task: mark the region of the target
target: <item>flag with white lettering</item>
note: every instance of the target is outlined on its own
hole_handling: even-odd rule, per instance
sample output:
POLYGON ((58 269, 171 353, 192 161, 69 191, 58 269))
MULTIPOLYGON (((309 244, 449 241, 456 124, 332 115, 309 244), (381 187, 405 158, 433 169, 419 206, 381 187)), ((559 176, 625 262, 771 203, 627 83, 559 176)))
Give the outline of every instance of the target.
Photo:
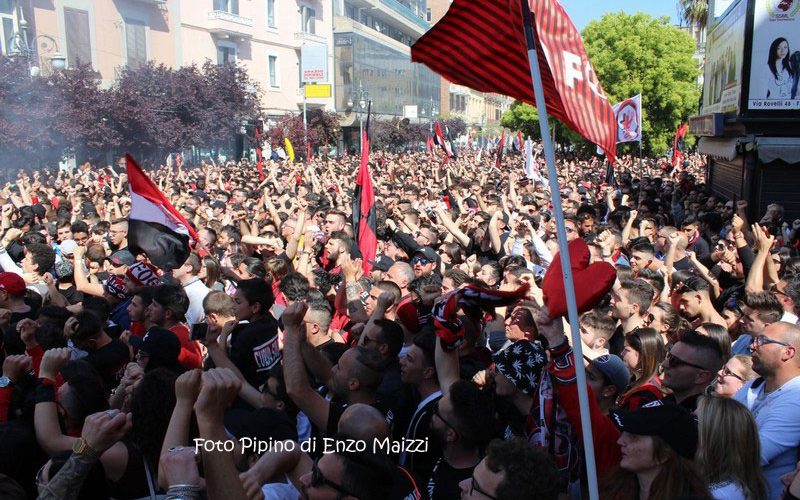
MULTIPOLYGON (((499 93, 535 105, 523 26, 523 14, 519 0, 453 0, 446 15, 412 46, 412 60, 426 65, 450 81, 479 91, 499 93)), ((579 33, 557 0, 537 0, 531 4, 536 44, 548 112, 568 126, 605 150, 608 157, 613 161, 616 149, 616 126, 613 110, 591 65, 579 33)))

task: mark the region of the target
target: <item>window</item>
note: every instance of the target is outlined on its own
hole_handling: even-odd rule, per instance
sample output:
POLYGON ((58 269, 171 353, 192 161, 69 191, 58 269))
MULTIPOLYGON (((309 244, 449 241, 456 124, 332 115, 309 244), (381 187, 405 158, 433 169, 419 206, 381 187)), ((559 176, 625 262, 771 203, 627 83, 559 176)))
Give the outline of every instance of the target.
POLYGON ((301 23, 302 21, 301 30, 302 32, 310 34, 315 34, 315 16, 316 18, 315 10, 306 6, 301 6, 301 23))
POLYGON ((275 0, 267 0, 267 26, 270 28, 276 28, 275 11, 275 0))
POLYGON ((147 63, 147 58, 146 33, 145 25, 142 21, 125 19, 125 26, 126 45, 127 61, 128 68, 135 69, 147 63))
POLYGON ((428 8, 426 10, 426 18, 427 22, 432 22, 432 15, 431 10, 432 9, 428 8))
POLYGON ((218 45, 217 48, 217 61, 219 65, 231 64, 235 63, 236 59, 236 51, 235 47, 222 45, 218 45))
POLYGON ((0 53, 8 54, 10 48, 9 45, 14 34, 14 7, 11 0, 0 0, 0 53))
POLYGON ((214 10, 224 11, 229 13, 239 15, 239 0, 214 0, 214 10))
POLYGON ((270 87, 278 87, 278 85, 277 56, 272 55, 268 56, 269 82, 270 87))
POLYGON ((69 67, 76 67, 83 64, 92 64, 91 53, 90 28, 88 12, 80 10, 64 7, 64 19, 66 30, 66 39, 67 61, 69 67))

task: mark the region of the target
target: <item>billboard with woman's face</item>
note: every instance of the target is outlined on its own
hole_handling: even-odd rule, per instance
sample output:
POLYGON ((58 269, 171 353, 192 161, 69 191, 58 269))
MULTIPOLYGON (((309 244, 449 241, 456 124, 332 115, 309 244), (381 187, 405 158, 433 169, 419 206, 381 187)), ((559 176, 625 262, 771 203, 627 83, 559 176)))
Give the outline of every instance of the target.
POLYGON ((750 111, 775 110, 800 110, 800 93, 797 88, 800 77, 800 0, 756 0, 755 4, 748 108, 750 111))

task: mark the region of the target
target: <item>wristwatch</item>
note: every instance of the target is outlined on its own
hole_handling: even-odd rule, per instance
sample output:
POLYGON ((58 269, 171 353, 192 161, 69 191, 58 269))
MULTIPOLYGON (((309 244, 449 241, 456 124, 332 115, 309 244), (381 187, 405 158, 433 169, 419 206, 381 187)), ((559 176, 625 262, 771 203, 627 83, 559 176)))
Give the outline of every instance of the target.
POLYGON ((73 453, 88 456, 94 458, 99 458, 99 454, 87 444, 86 440, 82 436, 75 444, 73 447, 73 453))
POLYGON ((4 388, 9 387, 12 383, 8 376, 1 376, 0 379, 0 388, 4 388))

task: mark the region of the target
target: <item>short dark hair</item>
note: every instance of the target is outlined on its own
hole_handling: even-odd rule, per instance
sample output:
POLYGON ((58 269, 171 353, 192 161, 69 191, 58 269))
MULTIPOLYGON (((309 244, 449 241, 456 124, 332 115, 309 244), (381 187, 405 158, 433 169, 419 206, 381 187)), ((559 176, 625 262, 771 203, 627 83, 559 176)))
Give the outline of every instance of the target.
POLYGON ((655 249, 653 245, 649 243, 645 242, 641 242, 634 245, 630 248, 631 253, 638 252, 645 253, 649 255, 655 255, 655 249))
POLYGON ((84 221, 78 220, 71 224, 70 228, 71 228, 72 233, 89 233, 89 229, 88 225, 84 221))
POLYGON ((757 292, 755 293, 747 293, 742 301, 744 305, 759 312, 759 319, 766 323, 773 323, 781 320, 784 313, 782 306, 776 297, 768 292, 757 292))
POLYGON ((259 315, 267 315, 274 302, 274 296, 271 287, 264 281, 257 278, 242 280, 237 283, 237 288, 242 294, 249 304, 260 304, 260 308, 259 315))
POLYGON ((365 392, 372 393, 376 391, 383 379, 383 360, 380 354, 376 351, 363 346, 357 346, 353 348, 357 352, 356 359, 357 363, 354 363, 348 376, 358 379, 365 392))
POLYGON ((376 319, 373 324, 380 329, 379 340, 389 346, 390 357, 395 358, 398 356, 403 346, 404 340, 403 330, 397 322, 387 319, 376 319))
POLYGON ((25 247, 28 254, 30 252, 33 263, 37 265, 37 272, 43 274, 53 268, 55 261, 55 253, 52 247, 41 243, 30 243, 25 247))
POLYGON ((305 299, 308 295, 309 289, 309 280, 303 275, 297 272, 293 272, 285 275, 280 281, 278 287, 281 292, 285 295, 287 299, 294 301, 305 299))
POLYGON ((74 339, 82 341, 96 338, 101 335, 103 329, 103 325, 100 319, 93 313, 89 311, 83 311, 75 316, 77 323, 77 328, 73 336, 74 339))
POLYGON ((496 434, 496 422, 494 414, 494 407, 490 398, 484 393, 471 381, 460 380, 453 383, 449 389, 450 398, 454 414, 452 424, 463 444, 468 447, 484 447, 496 434))
POLYGON ((435 369, 436 366, 435 361, 435 357, 436 335, 432 332, 423 332, 414 336, 412 342, 416 346, 422 351, 424 363, 427 367, 431 367, 435 369))
POLYGON ((701 352, 701 358, 707 361, 706 368, 713 373, 715 373, 720 370, 724 363, 722 348, 719 342, 711 337, 702 335, 694 330, 687 330, 681 333, 678 341, 692 347, 692 348, 701 352))
POLYGON ((645 281, 640 279, 628 279, 621 282, 621 289, 626 292, 628 301, 639 305, 640 314, 643 314, 649 308, 653 301, 654 291, 653 287, 645 281))
POLYGON ((495 439, 488 446, 486 452, 486 466, 493 473, 504 473, 502 481, 497 486, 495 497, 507 500, 549 500, 557 498, 560 491, 560 475, 551 458, 543 449, 531 446, 527 441, 521 438, 515 438, 508 440, 495 439))
POLYGON ((388 456, 367 451, 360 452, 352 451, 337 451, 334 455, 339 461, 342 467, 341 486, 350 493, 353 497, 361 499, 376 499, 389 497, 393 480, 392 472, 393 468, 388 456))
POLYGON ((184 321, 186 313, 189 307, 189 300, 182 286, 167 284, 156 286, 153 297, 153 300, 166 309, 170 310, 179 321, 184 321))

